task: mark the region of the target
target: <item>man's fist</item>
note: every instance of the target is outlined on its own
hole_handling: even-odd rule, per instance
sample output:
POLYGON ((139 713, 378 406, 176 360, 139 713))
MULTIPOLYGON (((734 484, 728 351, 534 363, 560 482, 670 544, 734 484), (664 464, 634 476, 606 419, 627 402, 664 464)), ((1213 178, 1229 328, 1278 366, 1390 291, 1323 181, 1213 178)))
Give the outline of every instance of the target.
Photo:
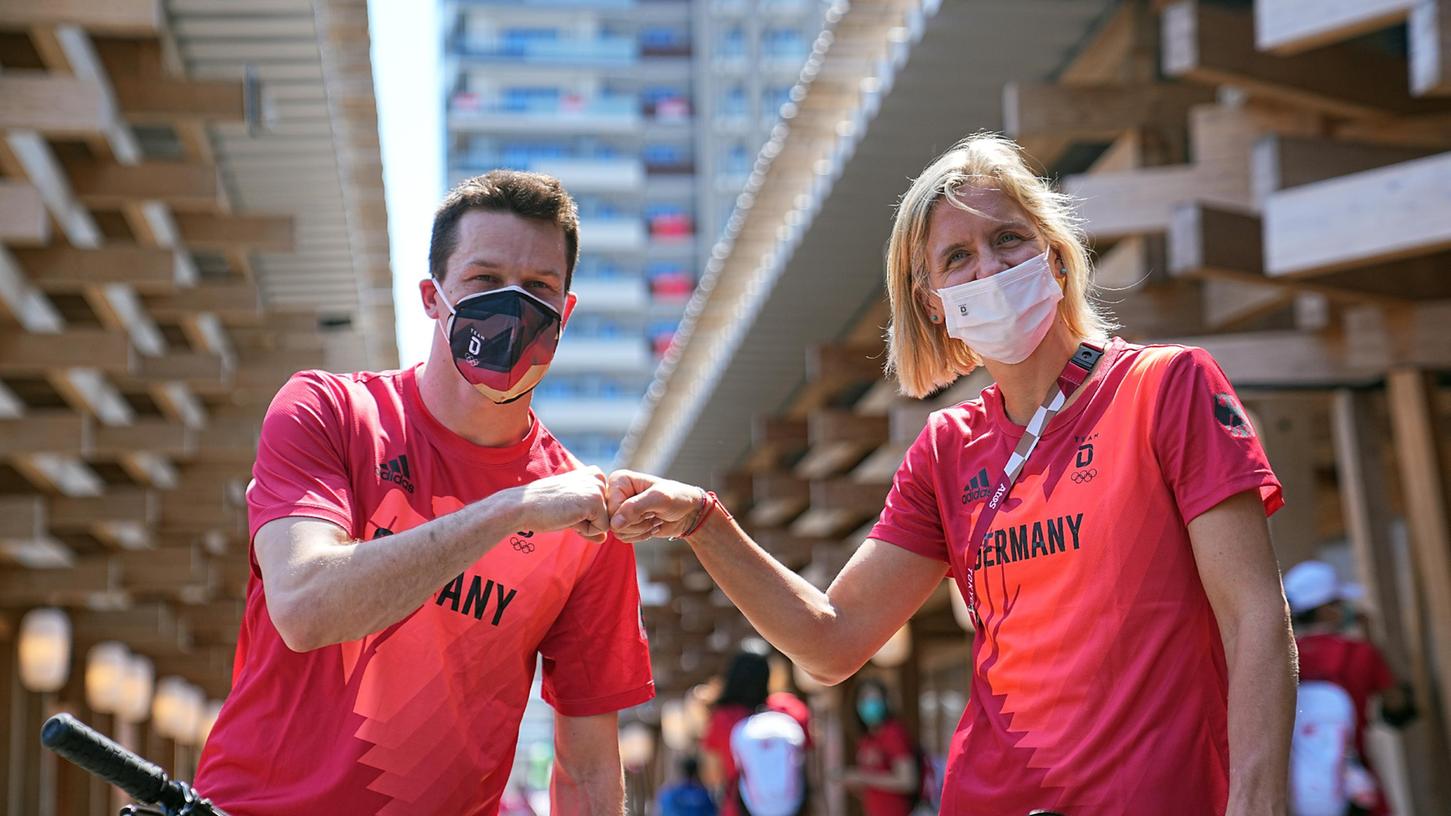
POLYGON ((609 515, 605 499, 606 477, 599 467, 587 467, 535 481, 522 486, 523 524, 526 528, 547 531, 570 529, 597 543, 602 543, 610 530, 609 515))
POLYGON ((629 543, 656 537, 680 537, 694 525, 705 505, 705 491, 697 487, 628 470, 617 470, 610 474, 607 485, 607 504, 610 517, 610 526, 618 537, 629 543))

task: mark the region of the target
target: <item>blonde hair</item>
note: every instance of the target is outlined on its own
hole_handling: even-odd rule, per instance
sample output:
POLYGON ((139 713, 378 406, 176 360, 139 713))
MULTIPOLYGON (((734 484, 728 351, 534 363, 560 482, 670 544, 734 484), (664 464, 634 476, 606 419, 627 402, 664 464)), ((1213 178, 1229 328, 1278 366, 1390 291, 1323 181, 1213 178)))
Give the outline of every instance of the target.
POLYGON ((886 373, 897 377, 902 394, 922 398, 975 369, 983 360, 961 340, 949 337, 943 324, 931 324, 923 295, 932 291, 927 279, 926 246, 930 214, 940 200, 966 208, 955 196, 963 188, 993 188, 1011 197, 1022 209, 1066 269, 1066 280, 1059 312, 1072 334, 1083 339, 1104 339, 1116 325, 1091 302, 1093 291, 1086 236, 1072 207, 1072 199, 1032 172, 1018 144, 995 133, 978 133, 963 139, 935 160, 916 178, 899 203, 886 254, 886 285, 891 314, 887 335, 886 373))

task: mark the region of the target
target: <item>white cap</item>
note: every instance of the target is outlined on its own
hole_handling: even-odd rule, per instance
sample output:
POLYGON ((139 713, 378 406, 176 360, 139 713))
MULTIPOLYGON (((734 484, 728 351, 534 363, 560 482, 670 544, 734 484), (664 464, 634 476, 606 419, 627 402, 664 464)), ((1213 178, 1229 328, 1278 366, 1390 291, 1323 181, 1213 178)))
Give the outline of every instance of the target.
POLYGON ((1287 599, 1292 613, 1297 614, 1328 604, 1341 598, 1341 587, 1334 568, 1330 564, 1316 560, 1307 560, 1292 567, 1283 575, 1283 583, 1287 599))

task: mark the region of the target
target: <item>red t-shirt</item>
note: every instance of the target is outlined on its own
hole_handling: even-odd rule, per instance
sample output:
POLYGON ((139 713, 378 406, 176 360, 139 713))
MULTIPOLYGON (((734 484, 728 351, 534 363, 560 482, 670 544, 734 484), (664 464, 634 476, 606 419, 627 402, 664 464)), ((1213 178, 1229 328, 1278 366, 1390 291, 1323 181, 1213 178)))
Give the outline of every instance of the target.
MULTIPOLYGON (((915 760, 916 754, 911 737, 903 726, 895 720, 888 720, 880 725, 877 729, 862 736, 857 742, 856 765, 866 771, 889 774, 893 772, 894 765, 903 757, 915 760)), ((863 810, 866 816, 909 816, 915 796, 866 786, 862 793, 863 810)))
MULTIPOLYGON (((1279 485, 1229 383, 1206 351, 1178 346, 1136 346, 1114 339, 1080 398, 1051 421, 1011 492, 992 521, 971 571, 978 619, 970 700, 950 749, 943 812, 1024 813, 1039 807, 1080 815, 1134 813, 1223 814, 1228 792, 1227 673, 1222 642, 1194 560, 1186 524, 1235 493, 1257 490, 1268 514, 1283 504, 1279 485)), ((968 537, 1024 429, 1008 420, 996 385, 979 399, 936 412, 906 455, 872 537, 948 563, 966 598, 968 537)))
POLYGON ((743 705, 725 704, 713 707, 707 727, 702 739, 702 748, 716 757, 720 764, 724 793, 721 804, 721 816, 736 816, 741 812, 738 803, 737 785, 739 780, 730 741, 735 726, 754 712, 743 705))
MULTIPOLYGON (((510 771, 520 722, 539 656, 543 658, 543 696, 563 716, 589 716, 646 702, 654 694, 631 548, 613 538, 598 546, 570 532, 521 531, 501 542, 402 621, 360 640, 296 654, 283 643, 268 614, 264 586, 254 556, 230 694, 202 754, 196 787, 235 816, 308 813, 391 814, 494 814, 510 771)), ((580 466, 536 419, 525 440, 499 449, 472 445, 430 416, 418 395, 415 370, 345 375, 299 372, 278 392, 264 421, 248 502, 251 533, 277 518, 303 516, 332 521, 360 541, 390 535, 460 509, 497 491, 580 466)))
POLYGON ((1395 686, 1394 677, 1379 651, 1371 643, 1333 633, 1307 635, 1298 638, 1300 681, 1322 680, 1332 682, 1344 689, 1350 695, 1356 710, 1356 748, 1361 759, 1368 761, 1363 741, 1367 722, 1367 712, 1370 699, 1395 686))

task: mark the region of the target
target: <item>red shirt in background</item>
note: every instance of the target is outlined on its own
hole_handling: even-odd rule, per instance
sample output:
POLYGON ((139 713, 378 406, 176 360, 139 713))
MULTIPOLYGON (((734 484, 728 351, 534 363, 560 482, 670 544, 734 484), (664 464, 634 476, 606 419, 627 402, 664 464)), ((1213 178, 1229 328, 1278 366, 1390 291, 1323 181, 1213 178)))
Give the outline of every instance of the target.
POLYGON ((1341 687, 1350 695, 1356 709, 1356 749, 1362 761, 1368 763, 1363 740, 1367 724, 1367 711, 1371 699, 1394 686, 1395 679, 1379 651, 1372 643, 1335 633, 1305 635, 1296 639, 1299 655, 1300 681, 1321 680, 1331 682, 1341 687))
MULTIPOLYGON (((864 771, 891 774, 895 764, 904 757, 917 761, 912 738, 904 727, 895 720, 888 720, 858 740, 856 754, 856 765, 864 771)), ((863 810, 866 816, 909 816, 915 797, 907 794, 866 787, 862 793, 863 810)), ((920 769, 914 768, 914 772, 920 773, 920 769)))
MULTIPOLYGON (((232 688, 201 757, 196 786, 234 816, 313 813, 494 815, 512 766, 521 715, 541 656, 543 697, 564 717, 607 713, 647 701, 654 692, 639 606, 633 550, 614 538, 599 546, 572 533, 522 531, 501 542, 400 622, 362 639, 297 654, 284 644, 267 613, 265 585, 253 557, 232 688)), ((502 489, 580 467, 535 418, 526 439, 502 448, 477 447, 453 433, 429 414, 419 397, 414 370, 346 375, 302 371, 282 388, 266 414, 248 497, 251 534, 274 519, 302 516, 331 521, 359 541, 388 536, 457 510, 502 489)))
POLYGON ((738 802, 737 786, 739 782, 738 774, 730 744, 731 735, 735 726, 754 712, 744 705, 734 704, 713 706, 706 731, 702 738, 702 748, 717 758, 723 779, 723 792, 720 812, 721 816, 738 816, 741 812, 738 802))
POLYGON ((1044 808, 1082 816, 1173 813, 1177 816, 1221 816, 1228 789, 1227 672, 1221 637, 1198 573, 1186 525, 1196 517, 1236 494, 1253 490, 1269 514, 1283 504, 1278 482, 1228 380, 1206 351, 1182 346, 1136 346, 1114 339, 1078 399, 1052 420, 978 548, 969 549, 973 527, 1024 429, 1009 421, 996 385, 984 390, 981 398, 934 413, 897 472, 883 512, 870 537, 946 562, 978 616, 969 702, 951 746, 944 787, 943 813, 1021 814, 1044 808))

